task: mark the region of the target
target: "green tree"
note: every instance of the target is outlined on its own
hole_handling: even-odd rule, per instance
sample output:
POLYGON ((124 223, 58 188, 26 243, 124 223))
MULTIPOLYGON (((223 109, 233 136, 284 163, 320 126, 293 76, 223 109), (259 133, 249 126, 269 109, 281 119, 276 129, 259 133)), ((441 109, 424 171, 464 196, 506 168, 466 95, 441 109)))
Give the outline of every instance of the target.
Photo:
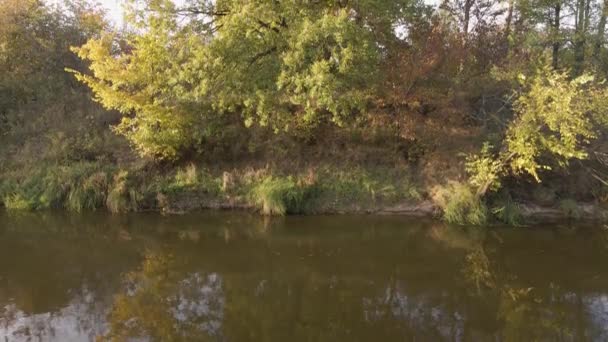
POLYGON ((246 125, 268 126, 276 131, 310 129, 327 122, 342 125, 354 119, 366 109, 380 79, 378 72, 384 49, 395 37, 395 29, 415 6, 408 1, 330 1, 316 2, 251 0, 191 1, 181 8, 167 0, 132 1, 130 21, 137 33, 122 37, 126 43, 121 45, 117 34, 108 34, 76 49, 80 57, 91 62, 91 74, 77 73, 77 77, 93 89, 97 99, 107 108, 120 110, 125 116, 116 130, 126 136, 142 154, 163 158, 176 158, 184 151, 200 145, 219 133, 225 116, 242 116, 246 125))
POLYGON ((481 154, 469 157, 467 164, 471 177, 471 183, 478 188, 478 195, 484 195, 488 190, 497 189, 501 178, 509 174, 516 175, 526 174, 532 176, 536 181, 541 182, 540 174, 541 170, 550 170, 554 167, 566 167, 571 159, 585 159, 589 156, 586 147, 592 139, 597 137, 599 128, 606 127, 608 113, 605 106, 606 90, 602 84, 594 81, 592 76, 585 74, 571 81, 566 74, 553 71, 546 66, 530 78, 521 75, 522 89, 517 99, 513 104, 515 116, 508 126, 500 151, 495 154, 489 153, 490 145, 485 145, 481 154))

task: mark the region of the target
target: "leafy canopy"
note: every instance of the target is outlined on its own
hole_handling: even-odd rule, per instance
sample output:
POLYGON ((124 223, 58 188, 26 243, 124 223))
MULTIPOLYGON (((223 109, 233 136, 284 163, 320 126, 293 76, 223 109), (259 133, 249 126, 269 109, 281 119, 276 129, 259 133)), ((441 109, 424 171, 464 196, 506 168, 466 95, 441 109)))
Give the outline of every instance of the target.
POLYGON ((500 151, 496 153, 491 152, 492 146, 486 143, 480 154, 467 158, 467 169, 471 175, 470 184, 479 188, 478 195, 482 195, 489 190, 497 190, 500 186, 500 179, 508 174, 527 174, 540 182, 539 171, 550 170, 553 166, 566 167, 571 159, 587 159, 586 147, 592 139, 597 137, 599 129, 607 124, 606 90, 601 83, 595 82, 591 75, 586 74, 571 80, 565 73, 555 72, 547 67, 541 69, 529 79, 521 75, 522 90, 513 106, 515 117, 509 124, 500 151))
POLYGON ((197 146, 216 135, 221 128, 222 115, 242 115, 246 125, 260 124, 278 130, 311 129, 324 122, 342 125, 364 110, 378 83, 378 65, 382 57, 382 50, 395 36, 395 28, 411 6, 406 1, 301 1, 239 0, 191 1, 179 8, 170 0, 133 0, 129 22, 134 26, 134 32, 123 37, 110 33, 99 39, 94 39, 76 50, 80 57, 90 61, 92 75, 77 73, 77 77, 92 88, 97 98, 105 107, 118 110, 126 115, 116 130, 128 137, 141 154, 174 159, 183 151, 197 146))

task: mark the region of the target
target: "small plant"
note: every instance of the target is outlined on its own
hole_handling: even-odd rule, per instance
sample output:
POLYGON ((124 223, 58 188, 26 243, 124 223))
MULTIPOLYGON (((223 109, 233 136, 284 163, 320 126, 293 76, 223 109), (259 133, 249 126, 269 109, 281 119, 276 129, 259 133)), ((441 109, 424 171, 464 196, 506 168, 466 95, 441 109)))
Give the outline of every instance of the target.
POLYGON ((488 211, 486 205, 476 196, 468 185, 457 182, 451 182, 447 186, 436 189, 434 198, 436 203, 443 209, 443 218, 447 223, 466 225, 464 224, 481 225, 487 223, 488 217, 488 211))

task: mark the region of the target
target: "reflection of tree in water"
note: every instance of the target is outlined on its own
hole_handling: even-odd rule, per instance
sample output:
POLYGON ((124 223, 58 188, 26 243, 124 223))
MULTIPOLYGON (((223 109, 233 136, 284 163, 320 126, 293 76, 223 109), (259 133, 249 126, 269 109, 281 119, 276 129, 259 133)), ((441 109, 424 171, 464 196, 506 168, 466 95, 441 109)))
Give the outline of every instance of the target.
POLYGON ((163 341, 181 341, 202 340, 213 337, 220 338, 224 306, 222 279, 216 274, 205 275, 198 273, 186 274, 180 271, 180 266, 170 254, 147 252, 141 269, 126 275, 127 290, 123 293, 116 295, 109 317, 110 331, 105 338, 115 341, 122 341, 132 338, 139 338, 163 341))
MULTIPOLYGON (((499 325, 493 339, 504 341, 526 341, 549 340, 563 341, 608 340, 608 300, 606 295, 595 296, 567 290, 554 283, 544 284, 542 288, 538 288, 522 279, 500 262, 497 245, 502 243, 501 238, 495 234, 457 227, 435 228, 432 236, 452 247, 464 249, 466 254, 463 260, 462 272, 465 283, 474 290, 466 291, 473 302, 482 306, 495 306, 495 310, 489 309, 479 311, 496 313, 495 319, 499 325)), ((479 337, 479 332, 476 332, 468 338, 475 336, 479 337)))

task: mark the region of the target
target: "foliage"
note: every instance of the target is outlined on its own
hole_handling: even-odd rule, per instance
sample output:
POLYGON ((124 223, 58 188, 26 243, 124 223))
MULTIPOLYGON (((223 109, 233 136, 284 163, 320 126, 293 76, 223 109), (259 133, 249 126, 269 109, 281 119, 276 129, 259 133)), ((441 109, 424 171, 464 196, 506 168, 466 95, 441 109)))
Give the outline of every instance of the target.
POLYGON ((171 159, 207 140, 213 140, 220 132, 223 115, 242 115, 248 127, 255 123, 281 130, 315 127, 324 122, 332 122, 340 126, 365 109, 375 88, 381 52, 375 29, 388 36, 386 28, 397 23, 396 13, 409 11, 409 2, 367 0, 359 4, 326 2, 311 4, 294 1, 275 2, 265 1, 193 1, 180 8, 170 1, 132 1, 131 23, 142 30, 140 34, 123 37, 109 33, 75 50, 82 59, 90 61, 91 74, 75 72, 77 78, 88 85, 105 108, 116 109, 125 115, 116 130, 127 137, 141 154, 171 159))
POLYGON ((471 187, 466 184, 455 182, 450 182, 447 186, 436 189, 434 196, 435 202, 442 208, 444 220, 449 223, 463 225, 467 224, 476 225, 484 225, 488 220, 488 209, 478 196, 472 191, 471 187))
POLYGON ((593 83, 593 77, 587 74, 569 81, 567 74, 552 71, 547 67, 541 69, 529 80, 521 74, 522 90, 514 104, 515 118, 508 125, 500 153, 490 154, 491 145, 485 143, 479 155, 468 156, 466 165, 471 184, 478 187, 478 194, 483 195, 489 190, 498 190, 501 178, 509 174, 518 175, 527 174, 533 177, 537 182, 541 181, 539 173, 542 170, 551 170, 553 165, 565 168, 571 159, 586 159, 588 154, 585 148, 597 135, 602 126, 597 124, 602 122, 595 119, 606 115, 606 109, 602 105, 605 90, 593 83))
POLYGON ((504 172, 503 166, 500 160, 497 159, 491 151, 494 147, 486 141, 483 146, 480 153, 476 155, 467 155, 465 167, 467 172, 470 176, 469 179, 469 183, 473 186, 479 189, 483 189, 487 186, 489 191, 496 191, 502 186, 500 179, 504 172))
POLYGON ((543 69, 529 81, 524 78, 528 90, 518 98, 514 105, 514 109, 518 115, 507 131, 506 142, 508 153, 514 155, 510 162, 511 169, 516 173, 524 172, 533 176, 536 180, 540 181, 538 171, 544 169, 551 169, 550 165, 539 160, 544 156, 550 156, 560 166, 566 166, 570 159, 583 159, 587 157, 587 153, 582 146, 597 136, 588 110, 595 108, 591 105, 597 95, 591 84, 593 77, 589 75, 583 75, 569 82, 567 75, 553 72, 547 69, 543 69))

